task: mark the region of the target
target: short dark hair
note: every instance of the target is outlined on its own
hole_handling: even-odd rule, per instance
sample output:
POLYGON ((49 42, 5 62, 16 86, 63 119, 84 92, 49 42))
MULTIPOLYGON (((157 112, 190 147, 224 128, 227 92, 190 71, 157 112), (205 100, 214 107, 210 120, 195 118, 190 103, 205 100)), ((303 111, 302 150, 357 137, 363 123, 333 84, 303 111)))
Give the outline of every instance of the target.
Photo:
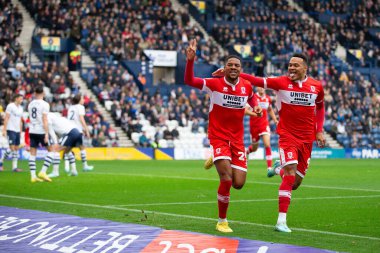
POLYGON ((41 84, 39 87, 38 85, 35 89, 35 93, 38 94, 42 94, 44 91, 43 87, 41 84))
POLYGON ((72 99, 72 101, 74 105, 79 104, 82 97, 83 96, 79 93, 75 95, 72 99))
POLYGON ((309 63, 309 59, 307 55, 303 53, 295 53, 291 56, 294 57, 295 57, 303 59, 304 62, 308 67, 309 63))
POLYGON ((241 57, 240 57, 236 55, 230 55, 225 58, 225 62, 227 62, 229 59, 234 58, 239 60, 242 65, 242 61, 241 57))
POLYGON ((15 101, 17 98, 22 97, 24 96, 20 94, 15 94, 14 96, 13 94, 12 101, 15 101))

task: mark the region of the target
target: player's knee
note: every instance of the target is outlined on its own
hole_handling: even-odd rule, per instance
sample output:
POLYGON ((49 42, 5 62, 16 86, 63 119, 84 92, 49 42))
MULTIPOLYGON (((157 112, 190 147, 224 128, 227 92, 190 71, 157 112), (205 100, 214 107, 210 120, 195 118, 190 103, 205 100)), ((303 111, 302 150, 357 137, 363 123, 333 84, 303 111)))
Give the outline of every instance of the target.
POLYGON ((233 186, 234 189, 239 190, 243 188, 244 184, 245 183, 235 182, 234 182, 232 186, 233 186))
POLYGON ((258 151, 257 150, 259 145, 256 141, 256 143, 253 143, 252 146, 252 152, 258 151))
POLYGON ((298 189, 298 188, 301 184, 301 182, 297 182, 297 180, 293 185, 292 190, 294 190, 298 189))

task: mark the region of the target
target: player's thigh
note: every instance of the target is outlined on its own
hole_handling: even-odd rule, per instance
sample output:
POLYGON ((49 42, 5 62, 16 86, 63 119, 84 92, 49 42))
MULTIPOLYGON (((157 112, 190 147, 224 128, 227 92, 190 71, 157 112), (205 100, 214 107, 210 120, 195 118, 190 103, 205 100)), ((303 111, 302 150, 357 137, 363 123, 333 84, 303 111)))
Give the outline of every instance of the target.
POLYGON ((251 139, 252 143, 258 143, 260 139, 259 133, 261 133, 258 131, 260 130, 254 127, 251 127, 250 129, 251 139))
POLYGON ((231 164, 233 176, 233 187, 236 189, 241 189, 244 185, 246 180, 247 166, 247 161, 245 149, 244 144, 231 143, 231 149, 232 157, 231 164))
POLYGON ((296 145, 290 144, 279 143, 279 153, 281 165, 283 168, 289 165, 297 165, 298 163, 298 150, 296 145))
POLYGON ((270 147, 270 134, 266 133, 264 134, 261 135, 261 137, 265 148, 266 147, 270 147))
POLYGON ((232 170, 230 160, 224 159, 219 159, 214 162, 214 163, 220 179, 221 181, 232 180, 233 175, 232 174, 232 170))
POLYGON ((212 149, 213 155, 213 159, 214 163, 218 160, 230 160, 230 162, 232 158, 231 151, 230 142, 225 140, 217 139, 210 139, 210 145, 212 149))
POLYGON ((304 178, 307 172, 309 165, 311 157, 312 147, 312 143, 304 143, 300 148, 298 152, 298 157, 297 174, 299 177, 304 178))
POLYGON ((251 147, 252 145, 252 152, 258 151, 257 150, 259 146, 259 142, 258 141, 256 142, 252 142, 251 147))

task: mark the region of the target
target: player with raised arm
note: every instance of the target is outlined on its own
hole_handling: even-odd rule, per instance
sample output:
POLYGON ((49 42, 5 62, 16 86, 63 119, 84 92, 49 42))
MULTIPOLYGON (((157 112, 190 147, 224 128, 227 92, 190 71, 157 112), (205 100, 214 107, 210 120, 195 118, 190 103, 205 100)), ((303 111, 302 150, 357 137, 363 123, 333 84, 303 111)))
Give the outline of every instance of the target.
POLYGON ((3 163, 4 159, 8 157, 12 157, 12 172, 18 172, 23 171, 18 168, 18 152, 20 144, 20 138, 22 130, 22 124, 23 108, 21 104, 23 100, 23 96, 20 94, 16 94, 13 98, 13 102, 9 104, 6 108, 3 129, 3 136, 8 138, 9 147, 6 151, 2 153, 0 160, 0 171, 4 170, 3 169, 3 163))
POLYGON ((45 147, 48 146, 49 133, 47 116, 50 110, 50 106, 47 102, 43 100, 44 94, 43 86, 38 86, 35 90, 35 96, 34 100, 30 102, 28 106, 28 110, 30 121, 29 127, 30 145, 30 149, 29 166, 31 174, 31 182, 33 183, 43 181, 39 178, 42 178, 44 181, 51 182, 51 179, 45 174, 47 173, 42 171, 38 174, 38 178, 36 175, 36 157, 37 149, 40 145, 45 147))
POLYGON ((275 123, 277 125, 278 122, 273 109, 271 105, 271 100, 269 96, 265 94, 265 89, 260 87, 256 87, 257 91, 256 96, 258 103, 262 109, 263 113, 262 117, 250 117, 250 129, 252 144, 248 147, 247 151, 247 155, 252 152, 257 151, 259 144, 259 140, 261 136, 264 145, 265 151, 265 156, 267 164, 267 170, 272 169, 272 159, 270 143, 270 128, 268 118, 268 113, 275 123))
POLYGON ((242 67, 240 58, 236 56, 230 56, 226 58, 225 71, 224 77, 218 78, 208 78, 204 79, 194 77, 194 61, 196 53, 196 40, 192 39, 186 51, 187 60, 185 74, 185 82, 186 84, 206 92, 210 95, 209 124, 208 133, 213 152, 213 160, 220 178, 220 182, 217 195, 218 203, 219 219, 215 228, 221 232, 227 233, 232 231, 228 224, 227 217, 227 211, 229 203, 231 186, 237 189, 241 189, 244 185, 246 180, 247 166, 246 154, 243 139, 244 129, 243 124, 243 120, 246 104, 248 103, 253 107, 255 112, 260 113, 261 109, 253 98, 254 94, 251 84, 247 81, 239 77, 242 67))
MULTIPOLYGON (((325 112, 324 105, 324 91, 321 83, 307 75, 308 63, 308 57, 303 54, 296 53, 291 58, 288 65, 288 72, 286 76, 267 78, 257 77, 242 73, 240 76, 250 81, 252 85, 275 90, 277 94, 277 98, 276 105, 279 112, 279 122, 277 128, 277 132, 279 135, 279 145, 280 161, 276 161, 273 169, 268 171, 269 178, 277 173, 283 178, 279 188, 279 215, 275 230, 282 232, 291 232, 287 225, 286 215, 290 204, 292 190, 296 190, 301 184, 309 165, 313 143, 315 139, 319 147, 325 147, 325 140, 323 132, 323 128, 325 112)), ((223 76, 223 70, 221 69, 212 74, 216 76, 223 76)))
MULTIPOLYGON (((84 100, 82 94, 78 94, 74 96, 72 100, 73 104, 69 107, 67 117, 69 120, 74 121, 81 134, 83 134, 83 132, 86 137, 90 137, 90 133, 87 125, 84 118, 85 114, 84 100)), ((83 141, 78 143, 80 150, 81 158, 83 166, 83 171, 89 171, 93 170, 93 166, 89 166, 87 163, 87 156, 85 148, 83 141)), ((69 171, 68 166, 69 168, 69 157, 65 156, 65 171, 69 171)))

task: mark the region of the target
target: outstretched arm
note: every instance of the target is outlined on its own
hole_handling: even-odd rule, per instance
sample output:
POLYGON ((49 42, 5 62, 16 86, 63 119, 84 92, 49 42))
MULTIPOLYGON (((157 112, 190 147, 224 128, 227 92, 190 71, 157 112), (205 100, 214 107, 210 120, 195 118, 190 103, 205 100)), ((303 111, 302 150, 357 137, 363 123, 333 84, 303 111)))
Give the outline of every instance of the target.
POLYGON ((266 86, 266 79, 261 77, 258 77, 244 73, 241 73, 240 76, 241 77, 244 79, 248 80, 253 86, 256 86, 265 88, 267 88, 263 86, 266 86))
POLYGON ((194 62, 196 51, 196 46, 197 44, 195 39, 194 39, 190 41, 190 45, 189 46, 186 50, 186 55, 187 59, 185 73, 184 79, 185 83, 186 84, 199 89, 202 89, 204 84, 203 79, 194 77, 194 62))
POLYGON ((319 147, 324 147, 326 141, 323 134, 323 128, 325 116, 325 109, 323 99, 321 102, 316 104, 316 137, 317 143, 319 147))

